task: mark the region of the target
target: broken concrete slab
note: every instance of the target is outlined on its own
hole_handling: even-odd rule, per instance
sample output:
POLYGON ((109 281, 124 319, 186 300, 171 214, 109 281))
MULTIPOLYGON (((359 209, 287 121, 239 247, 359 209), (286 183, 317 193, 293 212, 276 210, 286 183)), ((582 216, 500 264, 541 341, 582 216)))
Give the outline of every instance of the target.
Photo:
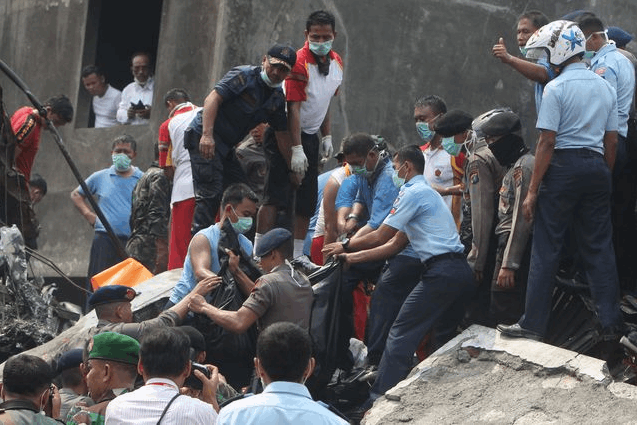
POLYGON ((613 383, 604 361, 539 342, 523 339, 506 339, 493 329, 474 325, 459 335, 414 368, 409 377, 390 390, 375 403, 362 422, 367 425, 409 423, 417 424, 434 423, 509 423, 514 424, 561 423, 637 423, 632 413, 637 406, 637 387, 626 384, 613 383))

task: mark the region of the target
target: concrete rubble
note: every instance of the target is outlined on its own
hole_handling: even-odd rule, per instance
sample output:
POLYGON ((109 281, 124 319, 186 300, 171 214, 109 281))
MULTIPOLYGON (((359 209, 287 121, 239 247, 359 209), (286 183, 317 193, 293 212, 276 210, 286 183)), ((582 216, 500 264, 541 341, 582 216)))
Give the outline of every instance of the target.
POLYGON ((522 425, 527 424, 610 423, 637 424, 637 387, 628 384, 613 382, 604 361, 536 341, 504 338, 494 329, 473 325, 414 368, 409 376, 377 401, 361 422, 367 425, 386 424, 441 424, 464 423, 485 424, 489 423, 522 425))

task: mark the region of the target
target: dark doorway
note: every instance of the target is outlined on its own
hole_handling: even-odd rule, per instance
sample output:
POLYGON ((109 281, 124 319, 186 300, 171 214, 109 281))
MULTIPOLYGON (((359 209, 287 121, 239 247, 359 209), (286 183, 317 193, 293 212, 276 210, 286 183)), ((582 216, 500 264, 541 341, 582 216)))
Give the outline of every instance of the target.
MULTIPOLYGON (((90 0, 87 19, 85 42, 82 67, 92 64, 99 66, 105 73, 110 84, 117 89, 121 90, 133 80, 130 69, 130 60, 133 53, 143 51, 150 53, 155 63, 159 37, 163 0, 90 0)), ((82 87, 78 101, 78 116, 76 120, 77 127, 86 127, 89 123, 90 97, 82 87)))

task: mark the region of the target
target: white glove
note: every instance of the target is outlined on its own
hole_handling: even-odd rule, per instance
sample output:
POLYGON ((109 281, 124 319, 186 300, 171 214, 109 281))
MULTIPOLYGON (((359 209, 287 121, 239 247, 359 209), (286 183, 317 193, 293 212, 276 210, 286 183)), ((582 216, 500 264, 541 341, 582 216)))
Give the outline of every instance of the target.
POLYGON ((321 151, 321 155, 325 158, 330 158, 333 154, 332 136, 330 135, 322 136, 320 149, 321 151))
POLYGON ((297 173, 303 176, 308 167, 308 161, 306 156, 304 153, 302 145, 297 145, 292 147, 291 168, 293 172, 297 173))

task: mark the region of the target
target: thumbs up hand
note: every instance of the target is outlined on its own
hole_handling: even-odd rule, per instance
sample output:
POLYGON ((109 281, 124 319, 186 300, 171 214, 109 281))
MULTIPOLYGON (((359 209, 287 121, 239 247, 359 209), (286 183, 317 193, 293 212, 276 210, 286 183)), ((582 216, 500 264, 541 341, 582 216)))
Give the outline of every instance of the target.
POLYGON ((500 37, 498 43, 493 46, 492 51, 493 56, 494 56, 499 59, 504 63, 509 63, 512 57, 508 52, 505 45, 504 40, 502 37, 500 37))

